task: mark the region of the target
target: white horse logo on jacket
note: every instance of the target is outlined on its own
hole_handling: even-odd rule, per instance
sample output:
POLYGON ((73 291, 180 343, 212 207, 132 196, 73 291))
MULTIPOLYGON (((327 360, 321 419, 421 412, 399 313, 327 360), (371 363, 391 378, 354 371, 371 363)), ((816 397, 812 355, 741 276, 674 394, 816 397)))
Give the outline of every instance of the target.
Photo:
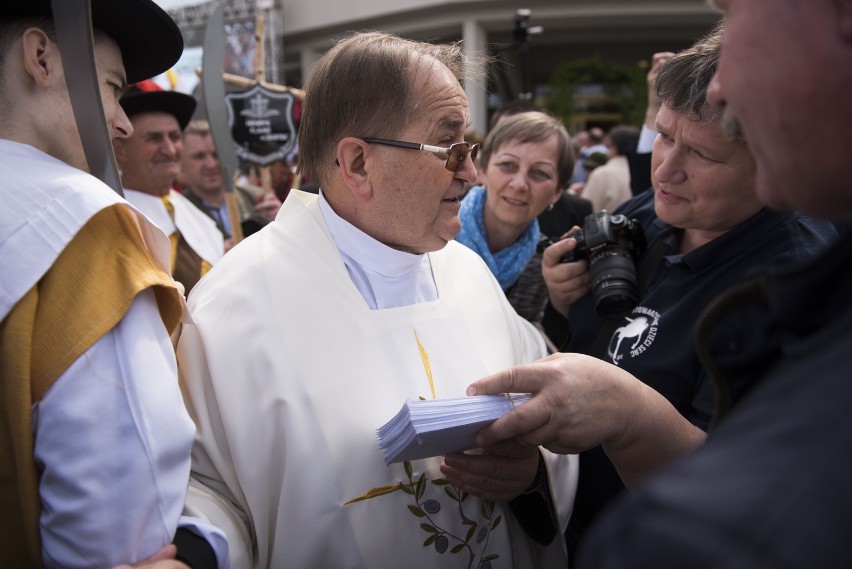
POLYGON ((639 316, 634 319, 629 318, 625 318, 629 323, 617 329, 610 340, 607 352, 613 363, 617 364, 619 349, 623 340, 626 339, 635 338, 635 342, 632 344, 631 349, 636 349, 642 340, 643 335, 650 325, 649 319, 644 316, 639 316), (613 340, 615 340, 615 344, 614 348, 610 349, 613 345, 613 340))

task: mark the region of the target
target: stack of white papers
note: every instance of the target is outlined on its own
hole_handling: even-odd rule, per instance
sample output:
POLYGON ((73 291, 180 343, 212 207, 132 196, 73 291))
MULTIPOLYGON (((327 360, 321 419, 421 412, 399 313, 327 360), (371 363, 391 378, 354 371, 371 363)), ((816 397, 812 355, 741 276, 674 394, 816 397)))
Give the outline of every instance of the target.
POLYGON ((530 393, 518 394, 489 395, 430 400, 408 400, 393 418, 377 430, 378 443, 387 464, 436 456, 476 448, 475 437, 479 430, 530 399, 530 393))

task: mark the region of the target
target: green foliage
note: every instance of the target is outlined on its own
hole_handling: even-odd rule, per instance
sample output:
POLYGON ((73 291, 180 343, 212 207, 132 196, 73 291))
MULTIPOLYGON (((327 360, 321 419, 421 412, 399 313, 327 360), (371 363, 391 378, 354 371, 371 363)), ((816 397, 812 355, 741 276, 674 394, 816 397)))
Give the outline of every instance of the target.
POLYGON ((551 75, 550 84, 552 91, 544 101, 545 107, 554 114, 561 117, 567 126, 573 123, 573 117, 577 112, 574 96, 580 86, 592 84, 600 84, 605 95, 611 98, 613 110, 621 115, 620 123, 640 126, 644 120, 645 109, 647 102, 647 86, 644 70, 615 61, 604 59, 599 53, 591 57, 573 60, 559 65, 551 75))

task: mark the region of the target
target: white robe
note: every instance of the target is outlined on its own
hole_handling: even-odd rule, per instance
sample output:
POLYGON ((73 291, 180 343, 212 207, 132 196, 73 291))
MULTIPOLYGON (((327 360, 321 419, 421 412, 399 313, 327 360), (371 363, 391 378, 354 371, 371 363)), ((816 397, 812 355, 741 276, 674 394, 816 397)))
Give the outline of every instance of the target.
MULTIPOLYGON (((181 515, 189 473, 189 451, 195 430, 181 400, 172 345, 161 319, 152 289, 145 290, 135 298, 120 322, 79 357, 53 384, 32 409, 35 458, 40 468, 39 496, 43 505, 40 530, 45 567, 110 567, 118 563, 139 561, 172 541, 177 526, 191 526, 209 541, 221 559, 220 569, 227 568, 227 544, 218 530, 181 515)), ((157 263, 168 273, 170 244, 165 234, 98 179, 30 146, 0 139, 0 177, 4 181, 3 202, 0 212, 0 322, 20 300, 39 281, 85 223, 101 209, 120 203, 135 211, 142 235, 157 263)))
MULTIPOLYGON (((232 568, 475 568, 485 555, 500 555, 490 561, 492 567, 563 567, 565 563, 561 537, 546 549, 530 542, 503 503, 490 512, 472 495, 459 504, 436 479, 440 479, 440 457, 411 462, 415 483, 424 475, 422 496, 398 490, 346 505, 372 489, 410 482, 403 463, 386 466, 376 442, 376 429, 394 415, 407 398, 432 397, 414 332, 428 353, 437 397, 463 396, 468 384, 486 375, 545 354, 540 335, 514 312, 489 270, 474 253, 453 241, 430 257, 439 300, 390 309, 370 310, 349 276, 322 217, 316 196, 292 191, 276 220, 223 258, 189 296, 195 325, 185 327, 178 350, 185 399, 199 430, 193 452, 194 489, 188 501, 191 511, 214 521, 229 536, 232 568), (462 523, 461 511, 478 526, 462 523)), ((545 452, 556 506, 563 530, 574 499, 576 457, 558 457, 545 452)))
POLYGON ((211 265, 215 264, 224 254, 224 237, 217 227, 215 221, 203 212, 179 192, 172 190, 169 195, 169 199, 174 209, 174 221, 167 210, 160 197, 130 189, 124 189, 125 198, 169 236, 177 229, 199 257, 211 265))

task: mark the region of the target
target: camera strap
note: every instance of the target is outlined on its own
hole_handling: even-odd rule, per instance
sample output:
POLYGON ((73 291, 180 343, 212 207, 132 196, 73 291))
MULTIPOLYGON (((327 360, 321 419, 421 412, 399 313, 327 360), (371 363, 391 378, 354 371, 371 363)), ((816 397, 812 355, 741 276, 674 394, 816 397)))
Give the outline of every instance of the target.
MULTIPOLYGON (((637 265, 637 289, 641 294, 654 270, 667 251, 668 246, 664 234, 659 236, 637 265)), ((589 355, 602 359, 606 359, 607 351, 611 337, 617 328, 623 325, 623 317, 621 318, 604 318, 589 355)))

